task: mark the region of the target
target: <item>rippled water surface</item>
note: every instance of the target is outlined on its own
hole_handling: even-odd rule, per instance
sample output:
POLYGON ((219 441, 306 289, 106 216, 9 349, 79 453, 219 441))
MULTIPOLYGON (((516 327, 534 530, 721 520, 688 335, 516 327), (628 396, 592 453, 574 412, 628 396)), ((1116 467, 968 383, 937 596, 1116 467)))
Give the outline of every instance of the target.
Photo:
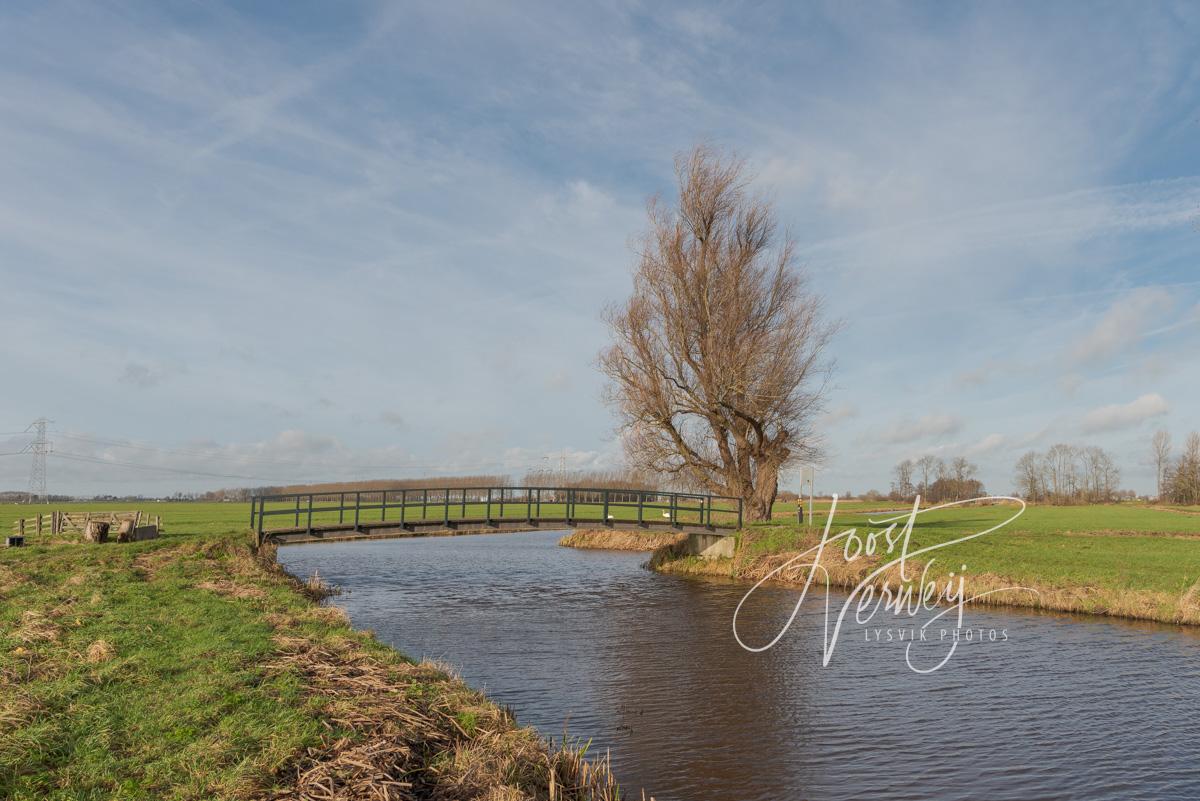
MULTIPOLYGON (((319 574, 349 591, 335 600, 357 625, 412 656, 453 663, 469 683, 515 709, 519 720, 557 738, 564 732, 593 739, 593 749, 610 750, 622 785, 645 789, 660 801, 726 799, 984 799, 988 801, 1051 799, 1200 799, 1200 636, 1190 630, 1074 617, 967 610, 967 626, 997 633, 998 639, 962 645, 942 670, 920 676, 905 666, 905 644, 868 641, 864 628, 848 620, 828 667, 821 667, 824 607, 806 602, 788 634, 772 649, 755 655, 740 648, 732 635, 731 616, 746 586, 656 575, 640 568, 647 555, 559 548, 555 532, 335 543, 281 548, 279 558, 296 575, 319 574)), ((750 644, 768 641, 792 611, 796 591, 764 587, 748 604, 742 636, 750 644)), ((945 645, 924 645, 925 664, 941 659, 945 645)))

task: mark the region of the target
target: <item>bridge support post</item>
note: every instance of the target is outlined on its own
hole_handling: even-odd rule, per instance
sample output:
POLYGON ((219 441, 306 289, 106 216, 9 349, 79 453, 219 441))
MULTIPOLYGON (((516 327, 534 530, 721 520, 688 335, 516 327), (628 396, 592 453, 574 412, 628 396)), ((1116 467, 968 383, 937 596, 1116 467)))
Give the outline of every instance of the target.
POLYGON ((735 555, 736 545, 736 538, 732 536, 705 532, 690 532, 687 537, 685 545, 685 552, 689 555, 698 556, 703 559, 731 558, 735 555))

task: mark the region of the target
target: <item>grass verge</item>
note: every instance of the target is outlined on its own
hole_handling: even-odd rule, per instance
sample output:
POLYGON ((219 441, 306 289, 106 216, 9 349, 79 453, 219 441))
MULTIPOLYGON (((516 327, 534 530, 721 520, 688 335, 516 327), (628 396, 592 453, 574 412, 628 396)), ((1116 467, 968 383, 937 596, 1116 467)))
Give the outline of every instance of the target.
MULTIPOLYGON (((919 576, 926 560, 930 560, 928 577, 943 582, 951 572, 965 575, 967 597, 1014 586, 1034 588, 1038 594, 1022 591, 996 592, 977 601, 983 604, 1012 605, 1200 626, 1200 518, 1170 510, 1133 506, 1029 507, 1022 516, 994 533, 951 545, 952 541, 1001 523, 1017 510, 1014 505, 958 507, 919 515, 908 550, 944 545, 910 564, 909 576, 919 576)), ((813 528, 779 520, 748 527, 739 534, 738 551, 732 559, 701 560, 668 548, 655 553, 650 565, 659 572, 730 577, 755 582, 780 569, 771 581, 787 584, 804 583, 811 559, 803 558, 786 567, 781 566, 819 542, 824 521, 819 515, 813 528)), ((841 543, 827 549, 821 561, 833 585, 850 589, 899 552, 847 559, 841 543)), ((885 528, 871 522, 887 515, 851 510, 836 515, 830 536, 853 527, 862 535, 885 528)), ((895 568, 875 582, 889 581, 894 589, 900 582, 895 568)))
POLYGON ((253 553, 245 534, 227 530, 121 545, 49 544, 0 552, 0 798, 11 799, 583 799, 616 799, 619 791, 605 764, 588 760, 583 750, 553 746, 516 723, 510 713, 434 665, 414 663, 349 625, 341 611, 317 603, 320 589, 293 579, 275 564, 273 552, 253 553))
POLYGON ((580 529, 567 534, 558 541, 559 546, 581 549, 636 551, 650 552, 686 539, 686 535, 668 531, 637 531, 613 529, 580 529))

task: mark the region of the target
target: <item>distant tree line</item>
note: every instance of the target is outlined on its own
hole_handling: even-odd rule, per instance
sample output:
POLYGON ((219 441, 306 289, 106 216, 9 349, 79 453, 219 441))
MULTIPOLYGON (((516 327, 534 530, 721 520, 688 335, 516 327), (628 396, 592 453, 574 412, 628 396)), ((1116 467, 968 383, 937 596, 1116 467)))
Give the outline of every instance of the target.
POLYGON ((514 486, 576 488, 629 489, 652 491, 663 491, 667 488, 660 477, 626 468, 607 470, 542 470, 529 472, 523 476, 520 482, 515 482, 512 476, 503 474, 487 474, 463 476, 431 476, 407 479, 380 479, 363 481, 261 486, 249 488, 225 488, 199 493, 176 493, 176 499, 247 502, 254 497, 277 495, 316 493, 332 496, 344 492, 370 492, 448 488, 452 489, 514 486))
POLYGON ((1172 458, 1170 437, 1166 431, 1159 431, 1153 436, 1152 447, 1158 479, 1158 494, 1161 501, 1184 505, 1200 505, 1200 434, 1193 432, 1186 438, 1182 453, 1176 458, 1172 458))
POLYGON ((969 499, 986 495, 986 491, 981 481, 977 478, 978 466, 961 456, 955 457, 948 462, 940 458, 928 454, 916 460, 906 459, 895 466, 890 500, 909 501, 917 495, 931 503, 941 503, 949 501, 969 499))
POLYGON ((214 501, 248 501, 253 497, 292 494, 323 493, 334 494, 343 492, 438 488, 479 488, 511 485, 511 476, 497 475, 437 476, 408 479, 383 479, 349 482, 332 482, 308 484, 274 485, 249 488, 224 488, 195 495, 195 500, 214 501))
POLYGON ((664 482, 660 476, 648 472, 627 468, 617 468, 606 470, 537 470, 526 473, 522 480, 523 486, 536 487, 586 488, 609 489, 628 489, 654 491, 664 490, 664 482))
POLYGON ((1128 494, 1119 489, 1120 471, 1110 453, 1097 446, 1077 446, 1065 443, 1052 445, 1046 452, 1029 451, 1020 458, 1016 464, 1014 481, 1017 494, 1026 500, 1053 504, 1104 503, 1115 501, 1128 494))

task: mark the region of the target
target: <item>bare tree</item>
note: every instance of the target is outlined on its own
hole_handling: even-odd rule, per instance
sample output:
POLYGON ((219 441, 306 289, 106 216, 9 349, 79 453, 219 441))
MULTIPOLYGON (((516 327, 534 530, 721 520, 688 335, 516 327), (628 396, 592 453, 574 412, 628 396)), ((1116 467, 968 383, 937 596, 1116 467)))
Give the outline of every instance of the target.
POLYGON ((1153 436, 1151 444, 1153 457, 1156 470, 1156 497, 1161 500, 1163 495, 1164 475, 1170 462, 1171 446, 1171 439, 1168 432, 1160 429, 1153 436))
POLYGON ((1029 451, 1022 456, 1016 466, 1016 483, 1018 494, 1027 500, 1036 502, 1042 500, 1046 497, 1046 463, 1044 458, 1035 451, 1029 451))
POLYGON ((910 459, 906 459, 895 465, 894 472, 896 477, 893 487, 893 493, 896 500, 902 500, 911 499, 915 492, 912 481, 915 464, 910 459))
POLYGON ((1023 455, 1016 464, 1015 481, 1018 493, 1028 500, 1063 504, 1087 502, 1104 503, 1119 498, 1121 494, 1119 487, 1120 472, 1111 454, 1097 446, 1081 447, 1059 442, 1043 454, 1031 450, 1023 455))
POLYGON ((1052 446, 1047 452, 1046 461, 1049 494, 1055 503, 1065 503, 1074 497, 1078 483, 1078 451, 1074 446, 1064 443, 1059 443, 1052 446))
POLYGON ((1182 454, 1168 468, 1164 482, 1164 494, 1169 502, 1188 505, 1200 504, 1200 434, 1192 432, 1185 440, 1182 454))
POLYGON ((1098 446, 1090 446, 1081 451, 1081 461, 1084 471, 1084 481, 1083 494, 1086 500, 1095 503, 1111 501, 1118 490, 1119 472, 1110 454, 1098 446))
POLYGON ((821 454, 813 424, 821 407, 830 366, 823 354, 835 328, 822 320, 820 299, 805 288, 789 236, 779 236, 772 205, 748 194, 744 163, 700 145, 675 161, 680 195, 671 208, 653 198, 648 205, 649 229, 644 235, 630 300, 606 313, 614 344, 601 354, 600 365, 610 380, 609 396, 620 412, 627 454, 634 467, 660 472, 745 500, 749 520, 769 519, 781 469, 800 460, 812 461, 821 454))
POLYGON ((918 490, 923 497, 928 498, 932 484, 931 478, 936 477, 940 460, 936 457, 930 454, 926 454, 918 459, 916 463, 916 467, 920 474, 921 480, 918 490))
POLYGON ((970 462, 964 457, 953 458, 949 468, 954 485, 954 495, 956 500, 965 496, 968 491, 969 483, 975 476, 978 470, 978 466, 970 462))

